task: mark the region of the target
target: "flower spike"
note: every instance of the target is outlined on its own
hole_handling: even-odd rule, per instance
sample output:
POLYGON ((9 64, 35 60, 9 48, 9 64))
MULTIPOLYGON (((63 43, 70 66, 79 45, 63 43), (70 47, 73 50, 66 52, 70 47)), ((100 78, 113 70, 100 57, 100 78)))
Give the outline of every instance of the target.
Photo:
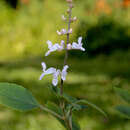
POLYGON ((53 75, 52 84, 55 86, 57 86, 58 82, 58 76, 60 75, 62 80, 66 80, 67 71, 68 67, 68 65, 65 65, 63 69, 62 68, 62 72, 58 69, 51 67, 46 70, 46 66, 45 62, 41 62, 43 63, 41 64, 43 69, 43 72, 40 77, 39 80, 43 80, 42 79, 45 75, 52 74, 53 75))
POLYGON ((46 70, 46 65, 43 61, 42 63, 43 73, 41 75, 39 79, 39 80, 43 80, 42 79, 45 75, 52 74, 56 71, 56 69, 52 67, 46 70))
POLYGON ((48 40, 47 42, 48 46, 48 50, 49 49, 45 54, 45 56, 48 56, 51 52, 58 51, 56 50, 60 51, 64 49, 64 41, 62 39, 61 44, 60 46, 58 43, 57 43, 53 45, 51 41, 48 40))
POLYGON ((78 43, 74 42, 72 44, 72 49, 78 49, 82 51, 85 51, 85 48, 82 47, 83 43, 82 42, 82 37, 79 37, 78 39, 78 43))

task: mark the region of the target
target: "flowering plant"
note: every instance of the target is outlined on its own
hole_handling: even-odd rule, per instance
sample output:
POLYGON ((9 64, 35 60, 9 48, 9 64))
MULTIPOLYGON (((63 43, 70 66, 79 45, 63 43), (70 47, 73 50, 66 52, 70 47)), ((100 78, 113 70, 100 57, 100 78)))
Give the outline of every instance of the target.
POLYGON ((68 11, 67 9, 68 18, 63 15, 62 14, 62 19, 68 23, 68 29, 61 29, 61 31, 57 31, 58 36, 65 35, 67 36, 66 42, 62 39, 60 44, 58 43, 53 44, 52 42, 48 40, 47 43, 48 47, 48 51, 45 53, 45 57, 51 54, 52 52, 65 50, 65 56, 64 60, 63 69, 62 70, 52 67, 51 67, 47 69, 46 63, 44 62, 41 63, 43 71, 39 79, 42 80, 42 77, 43 79, 45 75, 51 74, 53 75, 52 84, 50 87, 50 89, 57 97, 59 101, 60 101, 59 106, 54 103, 50 103, 46 105, 42 105, 33 97, 31 93, 21 86, 19 85, 7 83, 0 83, 0 103, 2 104, 18 110, 25 111, 30 110, 34 108, 39 108, 51 114, 59 120, 66 129, 71 130, 80 130, 80 127, 73 117, 73 113, 74 111, 78 111, 84 109, 89 106, 94 108, 104 115, 106 116, 106 115, 103 110, 86 100, 82 99, 79 100, 65 93, 64 92, 64 81, 66 80, 67 72, 69 65, 67 65, 68 53, 68 51, 74 49, 74 50, 78 50, 85 51, 85 49, 82 42, 82 37, 79 37, 77 42, 70 43, 70 34, 74 31, 70 27, 71 23, 77 20, 77 16, 72 18, 72 10, 74 6, 73 5, 72 0, 66 0, 68 4, 68 11), (58 85, 58 80, 60 76, 60 85, 58 85))

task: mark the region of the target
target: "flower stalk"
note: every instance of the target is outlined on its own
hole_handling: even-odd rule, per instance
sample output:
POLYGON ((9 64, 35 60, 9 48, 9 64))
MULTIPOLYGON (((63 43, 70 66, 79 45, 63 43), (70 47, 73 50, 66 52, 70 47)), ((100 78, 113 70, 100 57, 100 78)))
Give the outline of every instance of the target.
MULTIPOLYGON (((60 103, 60 106, 62 110, 64 117, 64 119, 69 130, 72 130, 72 120, 68 120, 66 117, 65 108, 65 103, 63 99, 60 103)), ((68 51, 67 46, 69 43, 70 38, 70 34, 71 33, 67 33, 67 40, 65 48, 65 55, 64 62, 63 66, 67 64, 68 55, 68 51)), ((73 6, 72 7, 72 2, 69 2, 69 8, 68 12, 69 16, 68 23, 68 32, 69 32, 71 23, 72 10, 73 6)), ((62 97, 63 93, 63 86, 64 82, 61 77, 60 93, 62 97)), ((69 117, 70 115, 70 119, 72 119, 72 114, 70 113, 69 117)))
MULTIPOLYGON (((72 49, 78 50, 85 51, 85 48, 82 47, 83 43, 82 42, 82 37, 80 37, 78 38, 78 42, 73 42, 71 45, 70 40, 70 33, 71 35, 73 31, 71 27, 71 23, 72 23, 77 20, 77 18, 76 16, 72 18, 72 13, 73 5, 72 0, 66 0, 67 4, 68 2, 68 7, 69 7, 67 11, 68 17, 64 17, 66 16, 62 15, 62 20, 67 21, 68 27, 67 25, 67 29, 61 29, 59 32, 57 29, 57 33, 59 36, 66 35, 66 44, 64 40, 63 41, 62 39, 60 44, 58 43, 53 44, 52 42, 48 40, 47 42, 48 48, 49 49, 45 54, 45 56, 47 56, 51 54, 52 52, 65 50, 64 62, 63 63, 63 68, 62 70, 54 68, 55 67, 51 67, 47 69, 46 70, 46 65, 43 61, 42 64, 43 72, 40 77, 40 81, 45 75, 49 74, 52 74, 53 76, 53 78, 52 83, 54 87, 57 87, 58 83, 58 78, 60 75, 60 87, 59 89, 60 93, 60 97, 63 97, 64 95, 64 89, 63 84, 64 86, 64 81, 66 80, 67 70, 69 67, 67 64, 68 55, 68 51, 72 49)), ((72 107, 69 112, 69 113, 67 112, 66 107, 68 105, 63 98, 60 98, 60 108, 62 111, 62 117, 56 114, 55 111, 53 114, 53 111, 50 111, 50 113, 59 118, 63 120, 68 130, 72 130, 73 129, 72 118, 72 107)), ((48 111, 48 109, 41 107, 42 110, 48 111)))

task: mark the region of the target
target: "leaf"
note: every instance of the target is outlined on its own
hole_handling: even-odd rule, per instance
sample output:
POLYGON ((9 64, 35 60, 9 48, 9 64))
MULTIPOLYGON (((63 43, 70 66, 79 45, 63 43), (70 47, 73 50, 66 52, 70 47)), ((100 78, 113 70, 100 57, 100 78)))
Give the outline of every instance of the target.
POLYGON ((7 106, 11 108, 16 109, 22 111, 26 111, 39 107, 39 105, 35 98, 32 95, 32 94, 23 87, 22 86, 10 83, 0 83, 0 104, 7 106))
POLYGON ((62 116, 62 111, 60 107, 56 104, 52 102, 48 101, 50 102, 46 102, 48 103, 45 105, 47 108, 52 110, 58 114, 62 116))
POLYGON ((73 118, 72 119, 72 130, 80 130, 80 127, 77 121, 73 118))
POLYGON ((106 113, 100 108, 94 104, 86 100, 80 100, 75 103, 81 103, 86 104, 90 106, 98 111, 106 117, 107 117, 106 113))
POLYGON ((50 85, 48 86, 53 95, 57 97, 58 99, 61 98, 60 93, 60 88, 57 87, 52 85, 50 85))
MULTIPOLYGON (((49 101, 46 105, 47 108, 53 111, 61 116, 62 116, 62 112, 61 108, 54 103, 50 102, 49 101)), ((51 116, 54 116, 66 129, 66 126, 64 120, 61 119, 53 115, 51 116)))
POLYGON ((84 105, 72 103, 73 104, 68 104, 66 108, 69 112, 70 109, 72 109, 72 111, 76 111, 75 110, 77 111, 88 108, 86 105, 84 105))
MULTIPOLYGON (((62 111, 60 107, 55 104, 51 102, 48 102, 46 105, 47 108, 53 111, 61 116, 62 116, 62 111)), ((80 130, 80 126, 78 124, 74 119, 73 117, 72 122, 73 129, 71 130, 80 130)), ((53 115, 51 116, 54 116, 67 130, 67 127, 64 121, 65 120, 62 120, 53 115)))
POLYGON ((123 98, 126 102, 130 103, 130 92, 129 92, 126 90, 120 88, 116 88, 116 86, 114 89, 118 95, 122 97, 122 100, 123 98))
POLYGON ((76 98, 68 95, 64 93, 63 96, 64 99, 70 103, 74 103, 78 100, 76 98))
POLYGON ((116 110, 117 110, 124 116, 129 119, 130 119, 130 107, 128 106, 118 105, 120 106, 116 106, 116 110))
POLYGON ((59 97, 57 98, 62 98, 68 102, 70 103, 68 107, 68 109, 72 107, 74 108, 71 110, 80 110, 86 108, 85 106, 77 104, 74 103, 79 100, 77 100, 77 99, 64 93, 62 97, 60 94, 60 89, 51 85, 49 87, 53 94, 55 94, 55 95, 59 97))
POLYGON ((78 101, 75 97, 70 96, 66 94, 63 94, 63 100, 64 98, 67 102, 71 103, 69 104, 67 109, 71 109, 72 107, 72 111, 75 110, 79 111, 80 110, 86 108, 84 105, 80 105, 75 103, 78 101))

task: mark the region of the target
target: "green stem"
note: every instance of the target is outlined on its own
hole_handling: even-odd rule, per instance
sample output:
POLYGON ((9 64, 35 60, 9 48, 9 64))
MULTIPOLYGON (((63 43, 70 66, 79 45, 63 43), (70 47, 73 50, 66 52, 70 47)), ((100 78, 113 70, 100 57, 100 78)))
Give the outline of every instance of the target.
POLYGON ((39 105, 40 109, 52 114, 53 115, 56 117, 58 117, 58 118, 63 120, 63 117, 59 115, 53 111, 41 105, 40 106, 39 105))
MULTIPOLYGON (((72 120, 67 119, 65 111, 65 104, 64 100, 61 100, 60 105, 61 108, 63 113, 65 123, 68 129, 68 130, 72 130, 72 120)), ((71 34, 67 33, 67 41, 65 49, 66 53, 65 52, 64 65, 68 64, 67 63, 68 55, 67 44, 69 44, 69 41, 70 35, 71 34)), ((70 9, 69 14, 68 27, 68 33, 70 29, 71 22, 72 8, 68 8, 70 9)), ((64 83, 62 79, 61 80, 60 93, 61 97, 63 94, 63 85, 64 83)), ((72 117, 72 115, 70 115, 71 119, 72 117)), ((72 112, 70 113, 72 114, 72 112)))

